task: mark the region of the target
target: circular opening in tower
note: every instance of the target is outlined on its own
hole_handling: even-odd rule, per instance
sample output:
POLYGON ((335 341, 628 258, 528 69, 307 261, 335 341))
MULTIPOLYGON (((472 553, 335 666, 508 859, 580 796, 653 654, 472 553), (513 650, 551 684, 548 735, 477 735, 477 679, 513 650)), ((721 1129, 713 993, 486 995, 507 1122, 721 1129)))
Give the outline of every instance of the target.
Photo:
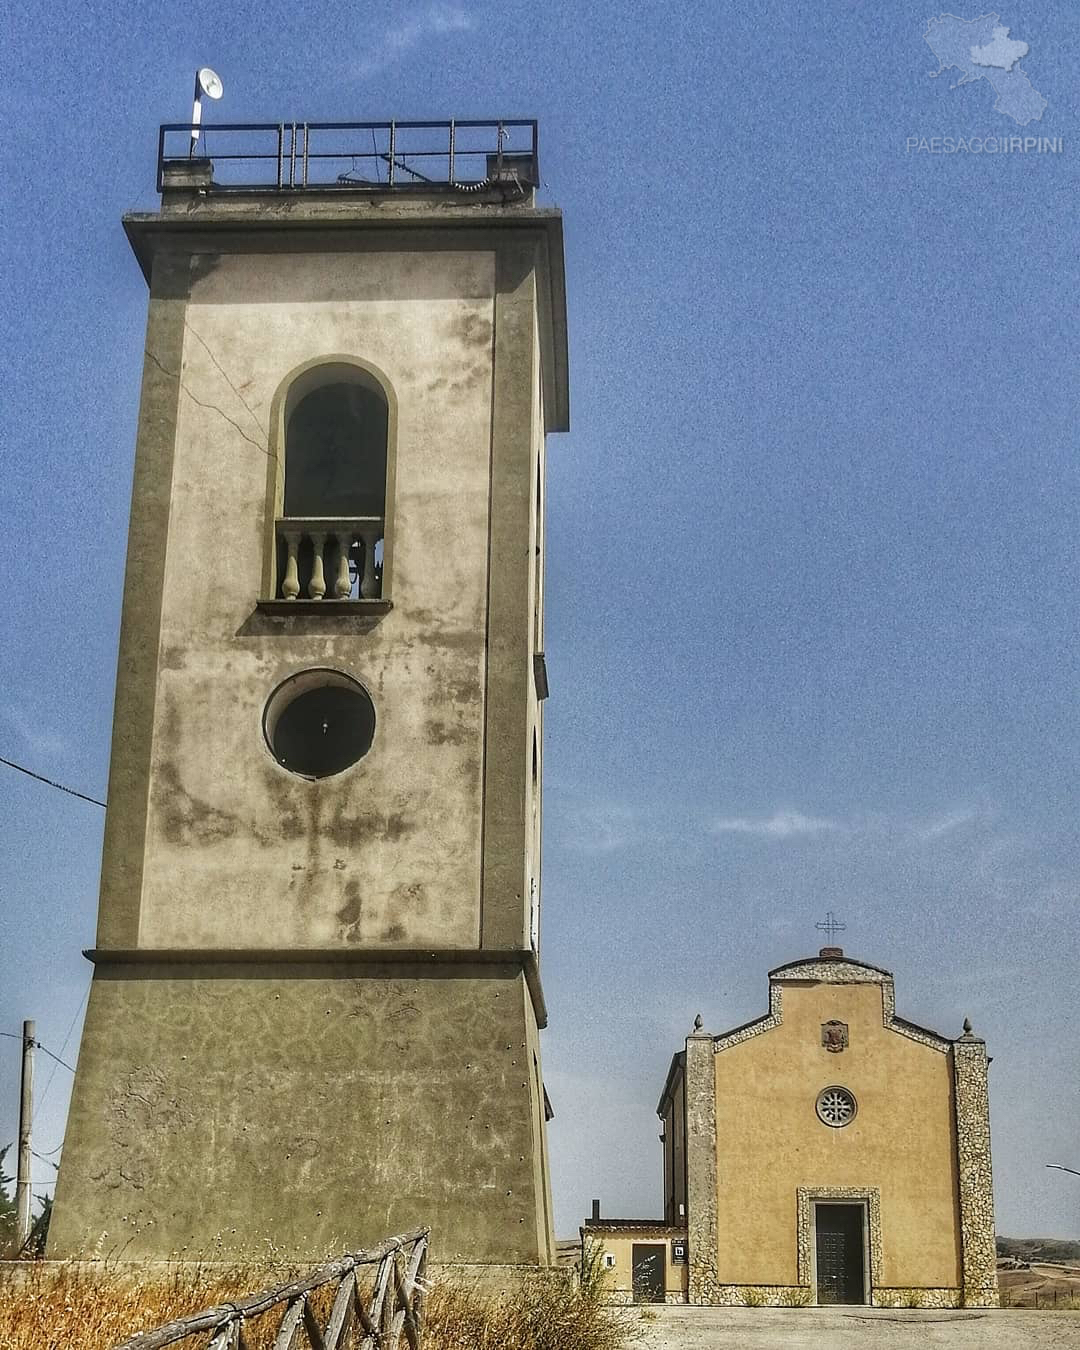
POLYGON ((375 731, 375 710, 371 698, 359 682, 338 671, 321 668, 302 672, 289 678, 277 687, 267 702, 263 722, 266 741, 276 760, 289 771, 309 779, 319 779, 338 774, 360 760, 370 749, 375 731))

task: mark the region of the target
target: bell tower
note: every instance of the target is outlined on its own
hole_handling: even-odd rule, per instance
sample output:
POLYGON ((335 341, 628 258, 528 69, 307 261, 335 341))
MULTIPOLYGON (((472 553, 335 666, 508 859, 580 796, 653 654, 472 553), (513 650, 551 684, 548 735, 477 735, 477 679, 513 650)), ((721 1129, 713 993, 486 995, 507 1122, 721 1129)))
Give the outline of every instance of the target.
POLYGON ((126 216, 124 225, 150 291, 124 598, 94 974, 50 1236, 50 1256, 251 1256, 268 1249, 307 1258, 429 1223, 437 1261, 545 1264, 554 1256, 538 1031, 546 1024, 539 969, 545 434, 569 426, 561 213, 534 204, 539 166, 534 122, 204 128, 205 159, 189 157, 190 128, 162 128, 158 212, 126 216))

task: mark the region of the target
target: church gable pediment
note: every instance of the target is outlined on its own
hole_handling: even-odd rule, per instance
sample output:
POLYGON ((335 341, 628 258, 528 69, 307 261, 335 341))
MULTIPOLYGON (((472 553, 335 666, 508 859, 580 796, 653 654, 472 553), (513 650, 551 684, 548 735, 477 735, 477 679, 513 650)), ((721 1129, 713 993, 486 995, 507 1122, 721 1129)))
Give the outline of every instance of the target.
MULTIPOLYGON (((845 956, 839 949, 824 949, 818 956, 790 962, 769 972, 769 1013, 716 1036, 714 1042, 717 1053, 781 1026, 784 1020, 783 991, 785 986, 844 985, 877 985, 881 989, 882 1027, 944 1054, 950 1049, 952 1042, 939 1034, 897 1016, 893 975, 889 971, 845 956)), ((847 1027, 823 1017, 821 1043, 834 1052, 840 1052, 848 1046, 847 1027), (832 1028, 826 1036, 825 1027, 832 1028)))

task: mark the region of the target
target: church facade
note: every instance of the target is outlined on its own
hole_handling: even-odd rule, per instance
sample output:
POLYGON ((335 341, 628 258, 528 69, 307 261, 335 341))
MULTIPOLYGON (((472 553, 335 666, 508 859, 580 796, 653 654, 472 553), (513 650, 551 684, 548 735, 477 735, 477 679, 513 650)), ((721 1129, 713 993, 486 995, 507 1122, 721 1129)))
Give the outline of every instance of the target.
POLYGON ((892 974, 844 955, 840 948, 825 948, 817 955, 770 971, 768 1014, 716 1036, 698 1024, 672 1062, 657 1111, 663 1121, 665 1222, 688 1236, 688 1299, 695 1303, 848 1303, 887 1306, 995 1306, 998 1302, 985 1045, 965 1022, 964 1035, 952 1040, 897 1016, 892 974))

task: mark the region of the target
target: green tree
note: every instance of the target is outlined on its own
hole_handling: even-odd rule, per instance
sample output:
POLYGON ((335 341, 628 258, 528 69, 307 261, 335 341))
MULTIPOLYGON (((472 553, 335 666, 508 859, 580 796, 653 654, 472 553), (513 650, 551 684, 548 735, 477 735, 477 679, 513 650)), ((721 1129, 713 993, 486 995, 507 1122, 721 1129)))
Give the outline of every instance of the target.
POLYGON ((27 1246, 28 1252, 36 1257, 44 1256, 52 1207, 52 1197, 47 1195, 40 1195, 35 1197, 42 1205, 41 1211, 33 1220, 27 1246))
POLYGON ((4 1172, 4 1159, 12 1146, 10 1144, 0 1149, 0 1253, 6 1253, 8 1247, 14 1239, 16 1224, 16 1206, 14 1195, 8 1191, 13 1179, 4 1172))
MULTIPOLYGON (((17 1215, 16 1201, 13 1193, 8 1190, 14 1179, 4 1172, 4 1158, 13 1146, 9 1144, 0 1150, 0 1256, 14 1255, 17 1215)), ((26 1248, 28 1254, 41 1256, 44 1252, 53 1200, 47 1195, 34 1196, 42 1205, 41 1211, 32 1221, 31 1229, 26 1248)))

